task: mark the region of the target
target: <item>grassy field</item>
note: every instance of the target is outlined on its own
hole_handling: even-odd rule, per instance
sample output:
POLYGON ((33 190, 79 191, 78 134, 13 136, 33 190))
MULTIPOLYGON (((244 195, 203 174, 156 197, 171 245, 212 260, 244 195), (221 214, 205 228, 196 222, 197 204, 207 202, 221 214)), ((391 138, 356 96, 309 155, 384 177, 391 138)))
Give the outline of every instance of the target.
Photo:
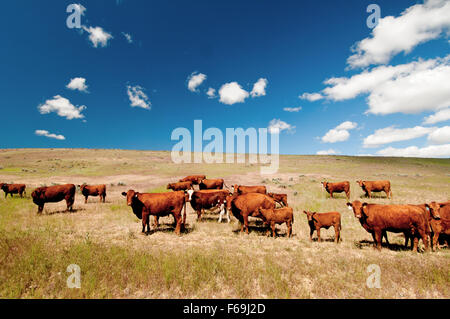
POLYGON ((394 198, 388 201, 383 193, 368 201, 376 203, 420 203, 450 200, 450 159, 381 158, 332 156, 281 156, 279 173, 262 177, 256 164, 173 164, 169 152, 72 149, 0 150, 0 182, 27 183, 27 196, 23 199, 0 196, 0 298, 450 298, 450 251, 446 248, 436 252, 414 253, 403 248, 404 235, 388 233, 391 245, 378 252, 372 248, 372 239, 346 207, 344 194, 338 194, 336 199, 330 199, 319 183, 325 179, 332 181, 349 180, 351 184, 351 200, 362 198, 363 193, 355 181, 359 179, 390 179, 394 198), (212 178, 223 177, 228 186, 235 183, 247 185, 265 184, 271 192, 287 192, 289 204, 296 211, 292 238, 286 238, 286 225, 278 226, 279 238, 265 237, 265 231, 257 220, 251 221, 250 236, 239 234, 239 223, 233 218, 230 224, 217 222, 218 215, 210 214, 200 224, 189 205, 186 231, 179 237, 173 233, 172 217, 161 218, 162 225, 149 236, 141 235, 141 224, 126 204, 120 192, 132 189, 143 192, 164 190, 166 184, 192 173, 203 173, 212 178), (37 209, 30 197, 33 187, 66 183, 80 184, 85 182, 107 184, 106 204, 100 204, 97 198, 90 198, 88 203, 77 193, 73 213, 64 212, 65 203, 46 204, 43 216, 36 216, 37 209), (334 229, 322 230, 323 242, 309 242, 309 230, 303 210, 312 210, 320 212, 339 211, 342 215, 342 243, 333 244, 334 229), (69 289, 65 283, 70 274, 66 270, 71 263, 81 268, 81 289, 69 289), (366 268, 372 264, 379 265, 381 272, 381 288, 367 288, 366 281, 370 274, 366 268))

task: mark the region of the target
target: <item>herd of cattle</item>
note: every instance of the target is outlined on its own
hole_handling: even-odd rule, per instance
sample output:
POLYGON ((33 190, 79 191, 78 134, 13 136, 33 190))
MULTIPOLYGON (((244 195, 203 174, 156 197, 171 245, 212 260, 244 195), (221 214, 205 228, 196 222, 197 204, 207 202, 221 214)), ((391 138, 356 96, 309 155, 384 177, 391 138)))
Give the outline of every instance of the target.
MULTIPOLYGON (((230 212, 241 223, 241 232, 245 231, 248 235, 249 216, 261 218, 269 233, 272 229, 272 236, 275 237, 275 225, 285 223, 287 227, 287 236, 291 237, 294 220, 294 210, 288 206, 287 194, 268 193, 265 186, 251 186, 235 185, 231 187, 226 186, 223 179, 206 179, 206 175, 191 175, 166 186, 173 192, 157 193, 141 193, 131 190, 122 193, 133 212, 142 222, 142 233, 150 233, 150 216, 154 216, 154 228, 159 226, 159 217, 173 215, 176 224, 175 233, 179 235, 186 223, 186 205, 188 201, 197 215, 197 221, 201 220, 205 210, 219 210, 219 223, 225 214, 228 222, 230 222, 230 212), (198 190, 194 190, 194 185, 198 185, 198 190)), ((382 237, 389 244, 386 232, 403 233, 405 237, 405 248, 410 240, 412 249, 417 252, 419 239, 422 239, 426 251, 430 243, 433 251, 439 247, 439 237, 444 235, 448 239, 450 232, 450 201, 441 203, 434 202, 417 205, 388 205, 363 203, 357 200, 347 204, 366 231, 372 235, 376 249, 381 250, 382 237)), ((67 210, 72 211, 77 187, 73 184, 37 187, 31 194, 33 201, 38 207, 38 214, 42 213, 45 203, 66 200, 67 210)), ((303 211, 310 227, 310 241, 315 230, 320 241, 320 229, 334 226, 336 243, 340 241, 341 216, 339 212, 322 213, 303 211)), ((387 198, 392 198, 390 181, 356 181, 370 199, 372 192, 385 192, 387 198)), ((88 196, 100 196, 100 202, 106 202, 106 185, 77 185, 87 204, 88 196)), ((346 181, 337 183, 321 182, 324 188, 333 199, 333 193, 345 193, 350 200, 350 183, 346 181)), ((19 194, 22 198, 26 187, 22 184, 10 184, 0 183, 0 187, 5 193, 5 198, 10 194, 19 194)))

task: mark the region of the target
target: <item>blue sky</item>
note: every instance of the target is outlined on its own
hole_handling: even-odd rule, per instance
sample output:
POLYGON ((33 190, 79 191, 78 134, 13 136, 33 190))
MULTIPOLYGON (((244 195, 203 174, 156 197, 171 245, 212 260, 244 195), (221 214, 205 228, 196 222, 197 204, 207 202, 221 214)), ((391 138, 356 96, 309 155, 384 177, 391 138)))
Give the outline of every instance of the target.
POLYGON ((367 26, 367 6, 375 1, 350 0, 344 1, 197 1, 134 1, 130 0, 60 1, 19 1, 3 2, 1 19, 2 43, 0 53, 0 95, 1 127, 8 133, 1 139, 0 148, 45 147, 104 148, 170 150, 176 142, 170 140, 171 132, 178 127, 193 129, 194 120, 201 119, 205 128, 269 127, 271 122, 281 124, 280 153, 285 154, 315 154, 319 152, 352 155, 368 154, 405 156, 450 157, 450 81, 449 62, 450 6, 448 1, 438 0, 418 1, 376 1, 381 10, 381 20, 374 30, 367 26), (73 2, 85 8, 81 17, 82 29, 68 29, 66 7, 73 2), (190 80, 201 73, 205 79, 198 85, 189 87, 190 80), (265 82, 258 94, 250 94, 258 80, 265 82), (303 93, 315 93, 318 99, 314 101, 303 93), (215 89, 213 99, 206 95, 209 88, 215 89), (295 113, 283 109, 300 107, 295 113), (235 90, 225 90, 233 82, 235 90), (328 79, 335 79, 328 84, 323 83, 328 79))

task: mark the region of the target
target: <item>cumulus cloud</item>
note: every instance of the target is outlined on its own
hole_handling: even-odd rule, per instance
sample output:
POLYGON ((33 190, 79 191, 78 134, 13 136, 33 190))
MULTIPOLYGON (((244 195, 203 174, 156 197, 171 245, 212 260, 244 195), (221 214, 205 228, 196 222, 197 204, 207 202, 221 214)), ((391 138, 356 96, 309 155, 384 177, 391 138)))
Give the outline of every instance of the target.
POLYGON ((197 91, 197 87, 199 86, 205 81, 207 77, 206 75, 201 73, 193 72, 188 78, 188 89, 193 92, 195 92, 197 91))
POLYGON ((319 93, 304 93, 298 97, 301 99, 305 99, 311 102, 313 102, 325 98, 319 93))
POLYGON ((265 96, 266 94, 266 87, 268 83, 268 80, 264 78, 260 78, 254 85, 252 90, 249 94, 253 97, 265 96))
POLYGON ((46 130, 37 130, 36 129, 35 134, 39 136, 44 136, 46 137, 55 139, 60 140, 65 140, 65 137, 62 135, 57 135, 52 133, 48 133, 50 132, 46 130))
POLYGON ((81 77, 78 77, 71 79, 69 84, 67 84, 66 88, 73 90, 78 90, 83 92, 87 92, 88 85, 87 87, 86 83, 86 79, 81 77))
POLYGON ((133 43, 133 40, 131 35, 127 33, 123 32, 122 33, 123 37, 124 36, 128 43, 133 43))
POLYGON ((450 120, 450 108, 446 108, 437 112, 434 114, 424 118, 424 120, 423 124, 434 124, 439 122, 443 122, 449 120, 450 120))
POLYGON ((109 33, 103 30, 103 28, 99 27, 89 27, 83 26, 83 30, 84 30, 89 33, 89 39, 95 48, 96 48, 100 45, 102 47, 106 47, 109 40, 113 38, 113 36, 109 33))
POLYGON ((38 105, 38 109, 41 114, 48 114, 54 111, 58 115, 65 118, 70 120, 73 119, 80 119, 84 118, 82 111, 86 109, 85 105, 77 107, 72 104, 69 100, 59 95, 57 95, 50 99, 45 101, 45 103, 38 105))
POLYGON ((432 131, 428 136, 428 141, 432 144, 446 144, 450 143, 450 126, 443 126, 445 127, 438 128, 432 131))
POLYGON ((283 108, 284 111, 289 112, 298 112, 303 108, 299 106, 300 107, 287 107, 283 108))
POLYGON ((397 17, 387 16, 380 19, 377 25, 373 30, 371 36, 356 43, 352 49, 354 54, 349 57, 347 62, 351 68, 366 67, 373 64, 386 64, 395 55, 402 52, 408 53, 415 47, 420 44, 439 37, 450 30, 450 2, 447 0, 428 0, 421 4, 417 4, 408 8, 397 17))
POLYGON ((364 139, 363 144, 363 148, 374 148, 382 146, 380 145, 388 144, 393 142, 404 141, 413 139, 421 137, 431 133, 437 129, 433 127, 428 127, 416 126, 412 128, 397 129, 392 126, 381 129, 376 130, 375 133, 368 136, 364 139))
POLYGON ((134 86, 127 85, 127 93, 132 107, 138 107, 146 109, 150 109, 151 107, 151 103, 148 99, 148 97, 144 92, 142 87, 138 85, 134 86))
POLYGON ((241 86, 236 82, 231 82, 223 85, 222 86, 219 90, 220 102, 224 104, 231 105, 237 103, 242 103, 246 100, 245 99, 249 97, 249 93, 247 91, 243 90, 241 86))
POLYGON ((333 149, 329 149, 327 150, 322 150, 317 152, 316 154, 319 155, 334 155, 339 153, 333 149))
POLYGON ((342 142, 347 140, 350 136, 349 130, 354 129, 357 127, 357 123, 349 121, 345 121, 333 129, 329 130, 321 139, 323 142, 330 143, 342 142))
POLYGON ((433 145, 421 148, 416 146, 412 146, 404 148, 396 148, 390 147, 381 150, 376 153, 382 156, 405 157, 411 157, 434 158, 450 158, 450 144, 445 144, 443 145, 433 145))
POLYGON ((216 97, 216 91, 215 89, 210 87, 207 91, 206 93, 208 97, 209 98, 211 99, 216 97))
POLYGON ((269 124, 268 129, 270 134, 280 133, 285 130, 292 133, 294 131, 295 127, 279 119, 274 119, 269 122, 269 124))
POLYGON ((368 94, 368 108, 367 113, 380 114, 405 113, 409 114, 427 111, 437 111, 450 106, 450 54, 445 57, 426 60, 420 60, 395 66, 380 66, 353 76, 349 78, 344 77, 327 79, 324 83, 330 86, 322 91, 326 98, 335 101, 340 101, 354 98, 361 94, 368 94))

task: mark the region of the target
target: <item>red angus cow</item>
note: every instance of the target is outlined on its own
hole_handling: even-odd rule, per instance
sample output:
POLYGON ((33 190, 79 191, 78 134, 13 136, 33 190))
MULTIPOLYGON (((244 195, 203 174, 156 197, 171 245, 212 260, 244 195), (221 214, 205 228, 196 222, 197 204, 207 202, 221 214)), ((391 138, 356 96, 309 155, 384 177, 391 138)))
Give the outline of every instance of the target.
POLYGON ((391 182, 387 180, 379 181, 365 181, 359 180, 357 182, 361 188, 362 188, 365 193, 367 197, 371 198, 371 192, 379 192, 383 191, 385 192, 388 199, 392 197, 392 193, 390 183, 391 182))
POLYGON ((198 217, 197 220, 201 220, 203 213, 205 209, 211 209, 215 208, 220 207, 220 213, 218 222, 221 222, 223 216, 226 211, 227 217, 228 222, 230 222, 229 210, 226 210, 225 206, 229 192, 226 190, 200 190, 198 191, 194 191, 190 199, 190 203, 192 208, 196 211, 198 217))
POLYGON ((442 235, 450 236, 450 202, 442 203, 431 202, 428 206, 431 214, 435 217, 430 222, 433 234, 432 241, 432 245, 433 249, 436 248, 440 249, 439 244, 439 237, 442 233, 442 235))
POLYGON ((200 182, 199 187, 200 190, 211 189, 223 189, 224 181, 223 179, 205 179, 200 182))
POLYGON ((123 192, 122 195, 126 197, 127 205, 131 207, 135 215, 140 219, 142 219, 142 233, 145 233, 145 226, 147 226, 147 233, 150 233, 149 216, 153 215, 156 217, 166 216, 172 214, 176 222, 175 234, 180 235, 181 227, 184 227, 186 220, 186 196, 183 191, 179 191, 164 193, 138 193, 133 190, 129 190, 127 193, 123 192), (183 205, 184 207, 184 213, 182 217, 183 205))
POLYGON ((182 182, 170 183, 167 185, 167 189, 171 189, 174 191, 183 191, 191 189, 193 189, 193 185, 192 181, 185 181, 187 182, 182 182))
POLYGON ((345 192, 347 199, 350 199, 350 184, 348 181, 332 183, 324 181, 325 182, 321 182, 327 192, 330 194, 331 198, 333 198, 333 193, 338 193, 345 192))
POLYGON ((206 175, 191 175, 179 180, 179 182, 185 182, 190 181, 195 185, 199 185, 202 180, 206 179, 206 175))
POLYGON ((288 207, 287 196, 287 194, 267 193, 269 194, 266 194, 271 197, 278 203, 282 206, 288 207))
MULTIPOLYGON (((294 222, 294 218, 293 209, 290 207, 283 207, 285 208, 273 209, 267 209, 259 208, 259 212, 264 222, 269 225, 272 230, 272 237, 276 237, 276 233, 275 224, 281 224, 286 223, 287 229, 287 236, 291 238, 292 232, 292 225, 294 222)), ((268 228, 267 235, 270 231, 268 228)))
POLYGON ((316 231, 318 238, 318 242, 322 241, 321 240, 320 235, 320 229, 323 228, 327 229, 332 226, 334 227, 335 235, 335 243, 338 243, 340 239, 340 232, 342 228, 341 225, 341 214, 338 212, 316 213, 317 212, 302 211, 307 215, 308 223, 310 227, 310 240, 312 241, 313 232, 316 231))
POLYGON ((266 194, 267 192, 266 186, 248 186, 238 185, 234 185, 234 193, 241 195, 243 194, 252 193, 257 193, 266 194))
POLYGON ((372 234, 378 250, 381 250, 381 238, 384 231, 410 233, 414 238, 414 246, 413 250, 417 251, 419 237, 421 238, 424 244, 426 250, 428 250, 428 242, 429 230, 428 223, 421 209, 421 208, 410 205, 385 205, 361 203, 360 201, 354 201, 346 205, 353 210, 355 215, 366 230, 372 234))
POLYGON ((25 187, 26 189, 26 185, 24 184, 12 184, 0 183, 0 189, 2 189, 5 193, 5 199, 9 193, 13 198, 13 194, 19 194, 22 199, 23 197, 24 192, 26 195, 25 187))
POLYGON ((34 190, 31 195, 35 204, 38 205, 38 214, 42 213, 45 203, 50 202, 57 202, 65 200, 67 205, 67 210, 72 211, 75 195, 76 188, 74 184, 67 184, 63 185, 59 185, 46 187, 39 187, 34 190))
POLYGON ((248 194, 239 195, 235 194, 228 197, 227 200, 227 209, 229 206, 233 214, 241 223, 241 232, 243 232, 245 226, 246 233, 248 234, 248 218, 249 216, 262 218, 258 208, 269 209, 275 209, 276 204, 272 198, 267 195, 258 193, 246 193, 248 194))
POLYGON ((78 185, 82 194, 85 198, 85 204, 87 203, 89 195, 90 196, 99 196, 100 198, 100 202, 101 202, 105 203, 106 191, 106 185, 102 184, 103 185, 88 185, 84 184, 82 185, 78 185))

